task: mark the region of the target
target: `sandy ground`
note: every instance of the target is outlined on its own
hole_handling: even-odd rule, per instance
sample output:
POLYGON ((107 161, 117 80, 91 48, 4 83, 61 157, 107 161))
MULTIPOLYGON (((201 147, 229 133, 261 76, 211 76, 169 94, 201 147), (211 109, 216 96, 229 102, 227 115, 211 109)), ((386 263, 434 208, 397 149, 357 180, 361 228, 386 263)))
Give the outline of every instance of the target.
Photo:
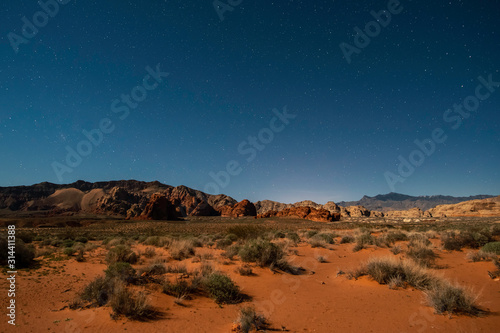
MULTIPOLYGON (((303 275, 275 273, 268 269, 253 266, 254 276, 241 276, 234 270, 242 264, 237 259, 227 264, 220 256, 220 250, 206 249, 201 250, 214 254, 213 260, 205 260, 218 269, 227 273, 252 300, 240 304, 219 306, 211 299, 201 296, 185 301, 183 306, 174 303, 174 297, 163 294, 158 285, 147 285, 146 290, 150 301, 162 314, 162 318, 148 322, 133 321, 123 317, 114 321, 110 316, 111 310, 108 306, 81 310, 71 310, 66 307, 88 283, 96 277, 103 274, 106 264, 104 259, 106 250, 102 247, 86 254, 86 261, 79 263, 73 258, 56 261, 44 260, 40 268, 18 271, 16 286, 16 326, 7 325, 7 315, 1 315, 0 332, 207 332, 230 332, 240 308, 251 304, 270 321, 272 329, 276 331, 303 332, 498 332, 500 325, 500 282, 489 277, 486 271, 494 269, 492 262, 481 262, 473 263, 466 260, 464 252, 435 250, 439 256, 437 273, 452 281, 471 288, 478 294, 478 304, 491 312, 483 317, 453 316, 434 314, 433 308, 426 306, 423 292, 411 288, 392 290, 365 277, 355 280, 349 280, 343 275, 337 275, 339 270, 346 271, 357 267, 371 256, 394 256, 388 249, 372 247, 353 253, 353 244, 338 244, 338 237, 335 244, 328 248, 313 248, 304 243, 292 248, 297 253, 288 256, 292 263, 307 269, 303 275), (320 255, 328 259, 326 263, 319 263, 315 258, 320 255)), ((1 307, 6 314, 8 282, 4 271, 0 279, 1 307)), ((200 266, 190 258, 181 262, 190 269, 200 266)), ((158 257, 168 258, 166 250, 160 249, 158 257)), ((144 251, 143 244, 132 248, 144 251)), ((180 263, 171 259, 166 264, 180 263)), ((145 265, 152 259, 143 259, 145 265)))

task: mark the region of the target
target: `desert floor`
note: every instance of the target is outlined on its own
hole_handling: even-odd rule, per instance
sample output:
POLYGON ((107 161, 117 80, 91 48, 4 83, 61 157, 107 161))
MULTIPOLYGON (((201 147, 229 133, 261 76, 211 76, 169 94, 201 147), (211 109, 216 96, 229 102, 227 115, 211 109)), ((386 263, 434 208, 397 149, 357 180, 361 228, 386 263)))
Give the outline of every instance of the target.
MULTIPOLYGON (((466 253, 479 251, 466 246, 460 250, 444 250, 441 237, 445 230, 493 230, 492 240, 498 241, 499 220, 494 218, 472 221, 467 219, 422 221, 407 223, 395 220, 353 220, 345 222, 323 223, 300 220, 199 218, 178 222, 99 220, 71 218, 71 223, 62 220, 40 219, 25 221, 2 220, 0 236, 6 238, 6 225, 16 222, 18 234, 30 233, 36 237, 31 243, 37 250, 34 266, 18 270, 16 285, 16 327, 8 325, 5 313, 0 323, 0 332, 229 332, 234 331, 241 308, 251 306, 268 320, 267 331, 312 332, 497 332, 500 326, 500 278, 488 276, 497 269, 490 259, 473 262, 466 253), (172 272, 155 275, 156 281, 189 281, 191 274, 205 264, 229 276, 245 296, 236 304, 218 304, 204 293, 195 293, 179 299, 163 292, 161 283, 129 284, 128 289, 145 292, 158 317, 143 321, 115 315, 109 304, 99 307, 85 304, 72 310, 70 306, 86 286, 98 276, 103 276, 108 265, 107 254, 112 247, 121 244, 127 246, 138 255, 138 261, 131 266, 141 275, 141 269, 155 263, 174 268, 185 268, 185 273, 172 272), (476 304, 485 312, 478 316, 447 312, 439 314, 427 303, 424 291, 407 286, 392 289, 373 280, 371 276, 351 277, 350 273, 372 257, 392 257, 401 260, 411 260, 407 254, 409 239, 388 244, 366 244, 358 252, 353 250, 360 235, 367 234, 376 239, 391 231, 400 231, 411 237, 416 234, 424 235, 436 257, 429 266, 429 271, 463 287, 477 297, 476 304), (266 238, 282 248, 290 265, 302 268, 298 275, 252 263, 243 263, 239 257, 225 254, 228 247, 246 242, 257 237, 266 238), (172 240, 195 239, 193 252, 178 260, 172 257, 172 240), (65 254, 61 241, 85 237, 83 261, 76 261, 76 254, 65 254), (231 232, 241 233, 230 245, 217 243, 231 232), (243 266, 252 270, 253 275, 243 276, 236 270, 243 266), (340 243, 344 235, 353 235, 354 243, 340 243), (333 242, 323 240, 318 234, 331 234, 333 242), (290 239, 293 233, 299 235, 300 241, 290 239)), ((8 284, 6 269, 2 268, 0 284, 1 297, 0 306, 6 313, 8 284)))

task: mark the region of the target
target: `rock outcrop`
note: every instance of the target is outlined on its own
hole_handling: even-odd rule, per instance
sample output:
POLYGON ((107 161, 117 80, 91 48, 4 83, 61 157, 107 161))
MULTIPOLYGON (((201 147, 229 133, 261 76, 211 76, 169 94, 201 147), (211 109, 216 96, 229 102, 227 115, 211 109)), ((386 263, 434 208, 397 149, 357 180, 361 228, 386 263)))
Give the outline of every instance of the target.
POLYGON ((224 206, 219 208, 219 211, 222 217, 234 217, 253 216, 257 216, 256 206, 248 200, 246 199, 236 204, 224 206))
POLYGON ((269 211, 265 213, 257 215, 257 218, 283 217, 293 217, 297 218, 306 219, 319 222, 329 222, 341 219, 340 218, 340 214, 336 213, 335 212, 333 216, 328 210, 321 208, 317 209, 309 207, 300 207, 294 207, 286 208, 280 211, 269 211))
POLYGON ((394 211, 389 211, 385 213, 385 217, 396 217, 415 218, 419 218, 424 216, 424 213, 420 208, 416 207, 418 208, 413 208, 408 210, 394 211))
POLYGON ((150 200, 146 206, 142 213, 138 218, 142 220, 178 220, 178 213, 175 208, 163 193, 157 193, 152 195, 150 200))
POLYGON ((471 216, 483 217, 500 216, 500 196, 497 197, 479 200, 474 200, 463 202, 457 204, 445 205, 440 205, 427 211, 432 217, 448 217, 471 216))

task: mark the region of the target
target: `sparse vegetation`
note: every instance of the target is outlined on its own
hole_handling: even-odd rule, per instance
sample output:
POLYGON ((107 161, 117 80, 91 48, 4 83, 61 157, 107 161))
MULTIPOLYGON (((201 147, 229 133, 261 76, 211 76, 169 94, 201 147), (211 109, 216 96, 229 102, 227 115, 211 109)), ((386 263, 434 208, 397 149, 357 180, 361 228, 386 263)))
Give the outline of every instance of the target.
POLYGON ((123 262, 134 264, 138 261, 138 257, 136 253, 131 250, 129 246, 125 245, 118 245, 116 246, 111 248, 108 252, 106 256, 106 260, 108 263, 123 262))
POLYGON ((246 333, 250 332, 253 328, 257 331, 265 330, 268 325, 267 321, 265 317, 257 313, 253 307, 245 307, 240 309, 240 313, 238 318, 236 322, 237 326, 237 332, 246 333))
POLYGON ((483 252, 492 253, 499 255, 500 255, 500 242, 492 242, 485 244, 481 249, 483 252))
POLYGON ((398 286, 408 285, 425 292, 430 305, 434 307, 437 313, 447 312, 451 314, 454 313, 461 313, 471 315, 477 315, 482 312, 475 304, 475 299, 470 292, 461 287, 452 285, 447 281, 434 275, 429 271, 409 261, 401 261, 390 257, 388 258, 372 258, 363 266, 357 270, 349 274, 349 277, 357 278, 364 275, 369 275, 376 281, 381 284, 387 284, 391 287, 395 286, 397 281, 398 286))
POLYGON ((240 293, 240 289, 228 276, 221 273, 216 272, 209 275, 205 283, 205 287, 209 293, 210 297, 214 299, 216 303, 221 304, 232 304, 239 303, 242 297, 240 293))

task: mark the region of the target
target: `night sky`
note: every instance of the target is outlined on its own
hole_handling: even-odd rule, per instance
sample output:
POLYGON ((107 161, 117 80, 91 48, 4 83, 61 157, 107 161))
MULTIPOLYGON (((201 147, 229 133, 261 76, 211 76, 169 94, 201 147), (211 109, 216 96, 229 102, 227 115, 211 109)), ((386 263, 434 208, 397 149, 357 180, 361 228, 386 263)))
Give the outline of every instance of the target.
POLYGON ((48 16, 36 1, 1 1, 0 66, 0 186, 28 185, 44 181, 59 183, 129 179, 160 182, 223 193, 241 199, 293 202, 308 199, 318 202, 349 200, 392 191, 412 195, 449 195, 500 194, 500 1, 401 1, 399 7, 395 1, 277 1, 221 0, 216 11, 213 0, 184 1, 126 1, 60 0, 57 12, 53 0, 43 0, 48 16), (390 22, 382 14, 379 25, 369 12, 392 11, 390 22), (356 46, 356 27, 363 30, 368 23, 369 44, 358 33, 356 46), (428 144, 420 149, 415 140, 428 144), (341 45, 351 51, 345 57, 341 45), (210 175, 218 175, 218 184, 210 175))

